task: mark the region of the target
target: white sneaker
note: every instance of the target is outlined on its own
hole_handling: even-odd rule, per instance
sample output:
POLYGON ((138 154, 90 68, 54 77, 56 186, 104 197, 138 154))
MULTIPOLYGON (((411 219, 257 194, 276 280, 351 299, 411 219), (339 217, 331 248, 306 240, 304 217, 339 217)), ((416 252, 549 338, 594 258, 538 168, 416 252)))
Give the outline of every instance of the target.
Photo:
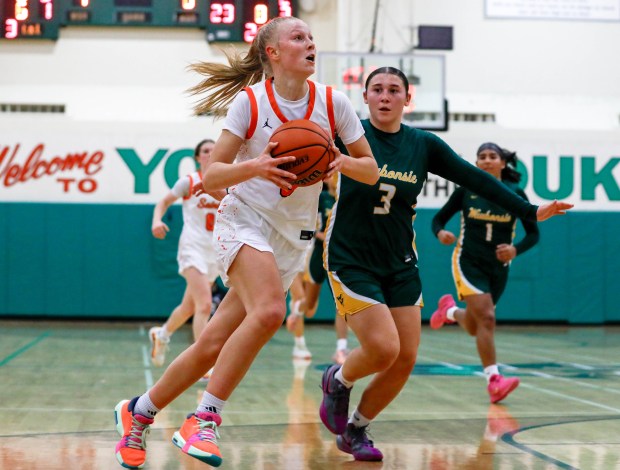
POLYGON ((163 338, 159 336, 159 333, 162 328, 160 327, 152 327, 149 331, 149 337, 151 344, 151 361, 154 366, 160 367, 164 365, 166 352, 168 349, 168 345, 170 341, 170 338, 163 338))
POLYGON ((304 359, 309 360, 312 356, 310 352, 306 346, 299 346, 295 345, 293 349, 292 355, 294 359, 304 359))

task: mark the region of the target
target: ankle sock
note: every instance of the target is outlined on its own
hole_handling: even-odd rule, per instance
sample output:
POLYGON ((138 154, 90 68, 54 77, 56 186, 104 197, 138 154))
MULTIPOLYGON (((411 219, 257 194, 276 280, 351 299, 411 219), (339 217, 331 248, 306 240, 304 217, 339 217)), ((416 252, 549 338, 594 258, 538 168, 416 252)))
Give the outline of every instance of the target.
POLYGON ((334 375, 335 378, 343 384, 346 388, 350 388, 354 385, 354 381, 350 381, 344 378, 342 374, 342 367, 340 367, 336 373, 334 375))
POLYGON ((202 400, 196 411, 199 413, 215 413, 219 415, 222 411, 227 401, 220 399, 209 393, 206 390, 203 394, 202 400))
POLYGON ((490 382, 490 378, 494 375, 499 375, 498 365, 494 364, 484 368, 484 374, 488 384, 490 382))
POLYGON ((156 414, 161 410, 153 404, 150 398, 148 392, 147 392, 140 396, 135 405, 133 410, 134 414, 139 414, 148 418, 154 418, 156 414))
POLYGON ((449 308, 446 313, 447 319, 451 321, 456 321, 455 317, 454 316, 455 313, 458 309, 459 308, 455 306, 449 308))
POLYGON ((348 422, 351 423, 356 427, 363 427, 367 426, 370 422, 370 420, 364 416, 359 412, 357 408, 356 408, 351 415, 348 422))

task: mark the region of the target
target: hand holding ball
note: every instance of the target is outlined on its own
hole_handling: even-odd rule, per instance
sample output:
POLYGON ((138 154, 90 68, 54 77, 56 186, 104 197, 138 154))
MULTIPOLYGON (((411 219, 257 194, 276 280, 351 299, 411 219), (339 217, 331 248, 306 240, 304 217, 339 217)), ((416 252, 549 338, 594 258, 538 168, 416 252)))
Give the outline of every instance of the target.
POLYGON ((272 157, 289 156, 295 156, 297 160, 279 165, 281 169, 288 171, 297 175, 296 179, 290 182, 296 186, 309 186, 317 183, 323 179, 328 170, 330 163, 335 159, 335 154, 332 149, 332 141, 330 135, 316 123, 305 119, 299 119, 286 122, 277 128, 271 136, 270 141, 279 143, 271 152, 272 157))

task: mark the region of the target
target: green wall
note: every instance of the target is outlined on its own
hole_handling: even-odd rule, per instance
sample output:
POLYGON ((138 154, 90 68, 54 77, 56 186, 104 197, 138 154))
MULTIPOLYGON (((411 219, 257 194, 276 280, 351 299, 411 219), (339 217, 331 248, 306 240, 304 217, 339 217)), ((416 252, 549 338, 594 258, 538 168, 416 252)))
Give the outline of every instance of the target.
MULTIPOLYGON (((0 315, 14 317, 26 316, 112 318, 165 318, 180 300, 185 284, 177 273, 176 252, 182 221, 180 206, 172 206, 165 217, 171 231, 165 241, 154 239, 150 232, 153 205, 0 203, 0 315)), ((620 310, 616 306, 617 272, 620 268, 617 235, 620 231, 620 214, 611 212, 574 212, 541 224, 541 243, 513 263, 509 285, 498 306, 498 319, 514 321, 554 321, 574 323, 620 322, 620 310)), ((415 225, 426 307, 422 318, 430 317, 439 295, 454 291, 450 270, 451 247, 440 245, 430 232, 430 221, 436 210, 419 210, 415 225)), ((316 320, 328 320, 335 315, 328 288, 324 286, 316 320)), ((457 217, 448 226, 457 232, 457 217)))

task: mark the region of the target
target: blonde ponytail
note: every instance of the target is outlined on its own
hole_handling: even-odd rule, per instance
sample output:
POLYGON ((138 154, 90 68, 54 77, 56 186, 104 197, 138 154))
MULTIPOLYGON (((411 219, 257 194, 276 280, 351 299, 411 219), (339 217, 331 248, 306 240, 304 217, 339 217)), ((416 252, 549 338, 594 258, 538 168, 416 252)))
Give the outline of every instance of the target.
POLYGON ((224 51, 228 61, 228 65, 214 62, 200 62, 189 65, 189 69, 205 77, 201 82, 187 90, 192 95, 198 95, 203 93, 210 92, 207 96, 199 100, 194 109, 195 114, 210 114, 220 117, 225 115, 230 104, 237 94, 246 87, 257 83, 272 76, 272 70, 266 52, 266 46, 275 44, 278 39, 278 25, 284 21, 297 18, 291 17, 279 17, 271 20, 259 29, 247 53, 243 56, 233 48, 228 51, 224 51))

